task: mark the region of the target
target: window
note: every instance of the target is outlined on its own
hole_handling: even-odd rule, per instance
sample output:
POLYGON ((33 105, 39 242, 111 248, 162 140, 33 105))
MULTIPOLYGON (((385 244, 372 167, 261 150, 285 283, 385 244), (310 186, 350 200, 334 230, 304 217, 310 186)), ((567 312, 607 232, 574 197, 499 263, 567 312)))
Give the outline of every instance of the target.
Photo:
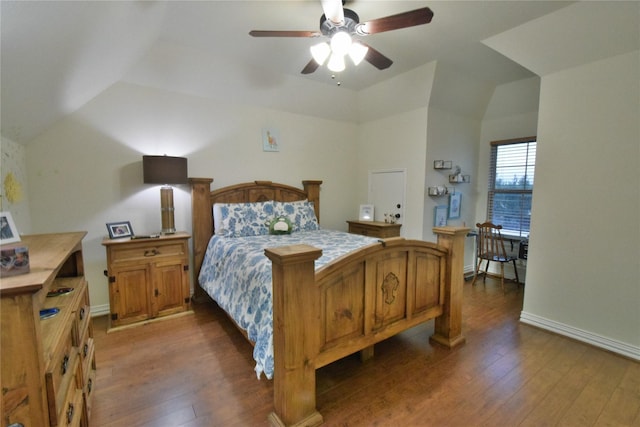
POLYGON ((534 176, 536 153, 536 136, 514 140, 502 141, 495 141, 491 143, 491 159, 489 175, 487 218, 492 222, 503 226, 503 234, 518 237, 525 237, 529 235, 532 196, 534 181, 534 176))

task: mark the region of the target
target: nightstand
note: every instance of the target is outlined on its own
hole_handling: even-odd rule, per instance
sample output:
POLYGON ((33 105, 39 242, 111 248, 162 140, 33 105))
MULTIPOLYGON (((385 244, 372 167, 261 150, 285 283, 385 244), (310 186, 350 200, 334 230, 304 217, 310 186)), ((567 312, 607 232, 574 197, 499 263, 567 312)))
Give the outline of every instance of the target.
POLYGON ((107 256, 107 269, 104 274, 108 277, 110 310, 110 328, 118 327, 185 312, 190 311, 190 292, 188 240, 191 236, 183 231, 155 238, 133 239, 104 239, 102 243, 106 248, 107 256))
POLYGON ((383 238, 398 237, 400 236, 400 232, 401 224, 394 224, 372 221, 346 221, 349 225, 348 230, 349 233, 358 234, 367 236, 383 238))

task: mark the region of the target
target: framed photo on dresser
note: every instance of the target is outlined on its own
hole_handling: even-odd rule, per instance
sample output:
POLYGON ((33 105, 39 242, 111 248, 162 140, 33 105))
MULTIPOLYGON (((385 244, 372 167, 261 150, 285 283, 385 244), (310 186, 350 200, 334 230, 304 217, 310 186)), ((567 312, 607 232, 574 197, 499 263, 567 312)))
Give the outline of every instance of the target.
POLYGON ((4 244, 16 242, 20 242, 20 236, 17 229, 10 212, 0 212, 0 244, 4 244))

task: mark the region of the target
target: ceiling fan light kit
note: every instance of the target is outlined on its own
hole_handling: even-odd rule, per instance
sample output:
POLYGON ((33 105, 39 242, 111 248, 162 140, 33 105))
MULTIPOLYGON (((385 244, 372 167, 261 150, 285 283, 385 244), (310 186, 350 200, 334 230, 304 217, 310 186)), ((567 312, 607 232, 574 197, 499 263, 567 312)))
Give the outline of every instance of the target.
POLYGON ((322 42, 314 45, 310 48, 312 59, 302 70, 302 74, 311 74, 329 58, 327 66, 332 72, 339 72, 345 69, 344 57, 348 55, 356 66, 363 60, 365 60, 380 70, 390 67, 393 61, 373 48, 357 40, 353 41, 351 35, 363 36, 430 23, 433 17, 433 12, 427 7, 372 20, 360 24, 358 15, 352 10, 343 8, 341 0, 321 0, 324 13, 320 19, 320 31, 288 31, 276 30, 272 31, 258 30, 250 31, 250 35, 256 37, 310 37, 314 38, 322 36, 330 38, 330 43, 322 42))

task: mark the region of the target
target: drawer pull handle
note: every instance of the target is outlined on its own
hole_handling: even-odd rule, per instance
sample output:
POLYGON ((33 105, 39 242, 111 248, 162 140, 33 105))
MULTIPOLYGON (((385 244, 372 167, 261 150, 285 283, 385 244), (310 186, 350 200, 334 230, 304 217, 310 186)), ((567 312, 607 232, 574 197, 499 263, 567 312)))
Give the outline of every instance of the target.
POLYGON ((7 426, 8 427, 24 427, 24 424, 17 422, 18 423, 13 423, 7 426))
POLYGON ((69 360, 69 356, 67 355, 65 355, 62 362, 61 366, 62 370, 62 375, 66 374, 67 370, 68 370, 69 360))
POLYGON ((85 357, 87 356, 89 347, 88 344, 85 343, 83 349, 83 357, 87 358, 85 357))
POLYGON ((71 424, 73 418, 74 412, 74 405, 71 403, 70 403, 68 408, 66 416, 67 416, 67 423, 70 424, 71 424))
POLYGON ((155 256, 160 254, 160 253, 157 249, 153 249, 151 250, 145 250, 144 255, 146 257, 150 257, 155 256))
POLYGON ((85 309, 86 308, 82 307, 79 312, 79 319, 82 320, 84 319, 85 313, 85 309))

